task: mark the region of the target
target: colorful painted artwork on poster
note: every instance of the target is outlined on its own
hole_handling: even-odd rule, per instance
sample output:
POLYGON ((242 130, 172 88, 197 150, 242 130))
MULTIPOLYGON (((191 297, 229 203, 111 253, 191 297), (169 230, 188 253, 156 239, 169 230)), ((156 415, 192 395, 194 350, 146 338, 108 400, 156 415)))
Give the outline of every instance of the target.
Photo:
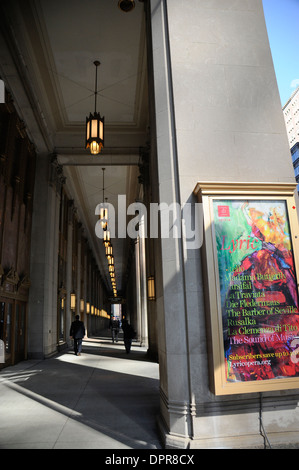
POLYGON ((214 220, 220 285, 226 376, 226 382, 240 382, 295 377, 299 377, 299 362, 297 354, 299 350, 299 319, 297 283, 287 210, 285 201, 261 200, 230 200, 213 200, 214 220))

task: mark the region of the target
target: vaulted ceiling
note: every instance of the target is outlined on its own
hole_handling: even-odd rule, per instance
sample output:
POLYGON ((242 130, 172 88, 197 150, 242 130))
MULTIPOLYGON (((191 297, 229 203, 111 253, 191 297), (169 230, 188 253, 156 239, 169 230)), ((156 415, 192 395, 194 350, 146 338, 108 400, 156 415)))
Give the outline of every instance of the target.
MULTIPOLYGON (((73 199, 104 280, 110 289, 110 283, 103 243, 95 236, 95 225, 98 218, 95 214, 96 205, 103 201, 103 168, 105 168, 105 198, 115 206, 117 215, 117 195, 126 195, 127 205, 134 201, 138 194, 138 172, 139 148, 146 146, 148 139, 148 96, 145 22, 143 1, 136 1, 134 10, 124 13, 118 6, 118 0, 2 0, 0 6, 2 34, 0 40, 0 74, 12 94, 20 116, 24 120, 29 136, 40 153, 56 154, 58 161, 62 164, 67 181, 66 186, 73 199), (95 73, 94 60, 99 60, 97 109, 105 119, 105 144, 101 155, 93 156, 85 149, 85 119, 94 109, 95 73)), ((123 276, 127 263, 128 240, 114 240, 114 249, 117 284, 119 291, 123 286, 123 276)))

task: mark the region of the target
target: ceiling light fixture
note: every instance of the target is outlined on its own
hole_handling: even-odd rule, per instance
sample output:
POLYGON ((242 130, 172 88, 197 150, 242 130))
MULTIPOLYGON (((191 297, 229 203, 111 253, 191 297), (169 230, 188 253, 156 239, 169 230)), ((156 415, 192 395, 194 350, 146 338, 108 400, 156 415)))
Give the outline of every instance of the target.
POLYGON ((100 218, 102 228, 104 231, 107 230, 108 222, 108 209, 109 208, 105 207, 104 200, 105 202, 104 193, 104 174, 105 168, 102 168, 103 174, 103 202, 100 211, 99 220, 100 218))
POLYGON ((115 276, 115 271, 113 251, 111 241, 110 232, 108 228, 108 222, 109 224, 108 215, 108 209, 106 201, 104 192, 105 186, 104 173, 105 175, 105 168, 102 168, 103 174, 103 203, 100 211, 99 218, 103 231, 103 244, 105 248, 105 252, 108 263, 108 269, 113 292, 115 299, 117 296, 117 290, 115 276), (104 202, 105 199, 105 204, 104 202))
POLYGON ((118 5, 118 6, 121 10, 125 12, 129 12, 133 10, 135 6, 135 1, 133 0, 119 0, 118 5))
POLYGON ((108 246, 106 248, 106 255, 108 261, 113 255, 113 250, 112 245, 108 246))
POLYGON ((155 282, 154 275, 153 277, 152 275, 148 277, 148 299, 151 300, 155 300, 155 282))
POLYGON ((100 61, 95 61, 94 64, 96 67, 95 90, 95 110, 94 114, 90 113, 89 117, 86 117, 86 149, 90 148, 91 154, 96 155, 100 153, 104 145, 104 116, 102 119, 100 113, 96 112, 97 100, 97 69, 100 64, 100 61))
POLYGON ((76 296, 74 292, 72 292, 70 298, 71 300, 70 305, 71 303, 70 307, 72 311, 73 310, 74 311, 76 307, 76 296))

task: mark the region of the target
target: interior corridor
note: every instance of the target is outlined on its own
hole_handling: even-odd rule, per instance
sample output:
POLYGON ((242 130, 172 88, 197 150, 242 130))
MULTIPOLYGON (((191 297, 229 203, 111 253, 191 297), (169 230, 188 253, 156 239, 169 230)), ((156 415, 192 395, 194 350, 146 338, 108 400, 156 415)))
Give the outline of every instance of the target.
POLYGON ((7 449, 161 449, 156 426, 156 418, 159 406, 159 379, 158 364, 149 360, 146 349, 133 342, 130 354, 126 354, 121 333, 117 343, 112 344, 109 329, 102 336, 84 339, 81 357, 74 355, 72 350, 65 351, 47 360, 36 361, 32 360, 20 362, 16 365, 3 369, 0 374, 1 413, 0 430, 0 448, 7 449))

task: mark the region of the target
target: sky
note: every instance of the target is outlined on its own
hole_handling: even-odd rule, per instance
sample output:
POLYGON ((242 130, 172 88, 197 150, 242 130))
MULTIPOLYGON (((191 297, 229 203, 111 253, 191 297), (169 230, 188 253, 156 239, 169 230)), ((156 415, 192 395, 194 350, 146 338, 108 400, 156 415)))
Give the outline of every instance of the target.
POLYGON ((263 4, 268 34, 273 60, 277 80, 282 106, 284 106, 294 91, 299 85, 299 0, 263 0, 263 4))

